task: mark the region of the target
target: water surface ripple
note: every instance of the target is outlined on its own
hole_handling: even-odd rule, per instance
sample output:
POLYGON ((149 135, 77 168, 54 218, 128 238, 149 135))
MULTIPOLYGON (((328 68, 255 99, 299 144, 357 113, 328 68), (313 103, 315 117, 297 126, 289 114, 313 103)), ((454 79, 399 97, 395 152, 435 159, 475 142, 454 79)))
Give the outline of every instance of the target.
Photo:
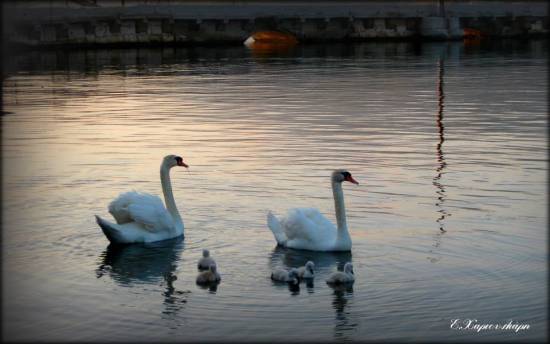
POLYGON ((3 82, 4 102, 2 154, 3 164, 3 333, 6 340, 87 341, 255 341, 408 340, 455 341, 546 340, 547 104, 548 53, 546 41, 512 42, 468 47, 461 42, 414 45, 406 43, 307 46, 274 55, 256 55, 244 47, 47 51, 23 53, 7 62, 9 74, 3 82), (175 198, 186 225, 186 238, 145 246, 111 247, 95 223, 93 214, 109 217, 105 206, 121 192, 133 189, 160 194, 158 170, 161 158, 170 153, 182 155, 191 169, 171 171, 175 198), (276 248, 265 218, 268 209, 282 215, 291 206, 314 206, 334 220, 329 175, 334 168, 348 168, 361 185, 344 185, 353 249, 351 253, 319 253, 276 248), (315 284, 295 289, 273 283, 269 277, 272 268, 302 266, 308 259, 316 262, 315 284), (223 277, 216 289, 195 286, 196 263, 203 248, 209 248, 223 277), (504 323, 510 320, 531 325, 529 331, 457 331, 449 328, 451 319, 475 318, 484 323, 504 323), (353 262, 357 280, 352 288, 332 289, 323 280, 347 261, 353 262))

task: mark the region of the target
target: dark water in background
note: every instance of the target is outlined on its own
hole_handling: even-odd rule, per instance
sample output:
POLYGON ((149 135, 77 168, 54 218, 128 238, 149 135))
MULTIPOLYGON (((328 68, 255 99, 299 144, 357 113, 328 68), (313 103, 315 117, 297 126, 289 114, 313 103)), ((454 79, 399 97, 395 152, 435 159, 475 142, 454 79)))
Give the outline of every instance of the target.
POLYGON ((253 53, 244 47, 99 50, 24 53, 6 60, 10 74, 4 81, 3 151, 3 268, 3 331, 5 340, 90 341, 225 341, 430 340, 445 341, 546 340, 547 304, 547 103, 548 47, 546 41, 502 41, 493 45, 383 43, 347 45, 314 45, 272 54, 253 53), (164 154, 181 154, 192 169, 172 172, 175 197, 186 226, 186 240, 118 250, 111 248, 94 220, 94 213, 110 218, 105 206, 121 192, 133 189, 160 194, 158 167, 164 154), (353 252, 336 254, 277 249, 264 220, 268 208, 281 215, 289 207, 314 206, 334 220, 333 201, 328 177, 332 169, 347 167, 361 184, 344 186, 353 252), (315 285, 294 290, 270 282, 271 268, 297 266, 312 258, 317 267, 315 285), (223 282, 214 291, 195 286, 196 264, 202 248, 209 248, 218 263, 223 282), (450 329, 451 318, 501 324, 510 321, 530 325, 529 331, 461 331, 450 329), (351 259, 357 279, 352 289, 334 291, 323 282, 328 274, 351 259))

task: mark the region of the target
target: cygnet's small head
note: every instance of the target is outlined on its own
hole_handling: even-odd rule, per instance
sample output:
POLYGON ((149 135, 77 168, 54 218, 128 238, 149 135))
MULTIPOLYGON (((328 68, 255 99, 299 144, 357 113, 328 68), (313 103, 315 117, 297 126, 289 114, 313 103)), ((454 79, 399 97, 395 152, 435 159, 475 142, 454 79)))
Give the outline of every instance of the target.
POLYGON ((298 270, 295 268, 291 268, 289 271, 289 275, 288 275, 291 282, 297 282, 298 280, 298 275, 299 277, 298 270))
POLYGON ((209 269, 212 273, 216 273, 217 269, 217 268, 216 264, 213 263, 209 265, 209 269))
POLYGON ((204 258, 209 257, 209 250, 207 249, 203 249, 202 254, 204 258))
POLYGON ((314 263, 312 261, 308 261, 305 265, 306 270, 309 271, 312 275, 314 272, 314 263))
POLYGON ((344 267, 344 271, 345 273, 349 273, 354 274, 353 267, 352 263, 351 262, 347 262, 344 267))
POLYGON ((358 185, 359 183, 352 177, 351 173, 346 170, 340 169, 333 171, 332 176, 332 178, 331 176, 333 182, 341 183, 345 181, 358 185))
POLYGON ((183 160, 180 156, 174 155, 168 155, 164 157, 163 161, 163 165, 169 168, 171 168, 177 166, 181 166, 187 168, 189 167, 183 160))

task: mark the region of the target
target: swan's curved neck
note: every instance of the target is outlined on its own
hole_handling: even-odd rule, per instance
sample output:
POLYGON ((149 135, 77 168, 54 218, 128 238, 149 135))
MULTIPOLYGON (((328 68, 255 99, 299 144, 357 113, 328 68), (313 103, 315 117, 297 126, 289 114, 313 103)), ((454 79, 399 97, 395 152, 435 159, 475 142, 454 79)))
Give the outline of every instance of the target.
POLYGON ((166 206, 168 211, 172 216, 176 223, 181 225, 182 221, 175 202, 171 185, 171 182, 169 174, 170 168, 162 164, 160 170, 160 175, 162 188, 166 206))
POLYGON ((342 185, 340 182, 332 181, 332 187, 335 205, 335 209, 338 231, 342 233, 343 231, 347 232, 347 226, 346 215, 342 185))

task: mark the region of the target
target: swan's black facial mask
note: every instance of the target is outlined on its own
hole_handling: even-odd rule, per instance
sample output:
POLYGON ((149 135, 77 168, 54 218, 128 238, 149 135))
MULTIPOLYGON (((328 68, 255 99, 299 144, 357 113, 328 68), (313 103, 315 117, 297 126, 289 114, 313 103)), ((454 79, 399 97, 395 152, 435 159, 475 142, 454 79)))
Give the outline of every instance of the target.
POLYGON ((184 163, 182 158, 178 156, 179 157, 175 157, 175 159, 177 163, 178 166, 182 166, 186 168, 188 168, 188 165, 184 163))
POLYGON ((351 173, 350 173, 346 171, 341 173, 344 178, 344 180, 358 185, 360 184, 352 177, 351 173))

